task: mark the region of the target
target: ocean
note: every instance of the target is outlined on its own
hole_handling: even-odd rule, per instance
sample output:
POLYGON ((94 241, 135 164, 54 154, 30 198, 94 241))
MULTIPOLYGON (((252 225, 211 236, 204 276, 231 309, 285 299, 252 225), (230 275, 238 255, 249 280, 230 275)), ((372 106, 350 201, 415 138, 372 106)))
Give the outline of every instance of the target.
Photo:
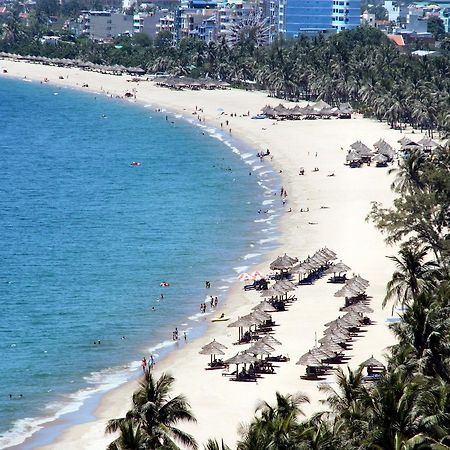
POLYGON ((222 301, 238 274, 261 261, 262 254, 276 245, 278 208, 272 193, 279 187, 278 177, 267 163, 261 163, 255 156, 256 151, 230 139, 219 131, 197 123, 193 119, 155 111, 156 105, 138 105, 125 101, 27 81, 0 78, 0 263, 0 358, 2 378, 0 385, 0 449, 20 444, 22 448, 34 448, 32 442, 47 443, 52 435, 49 424, 57 418, 70 416, 72 421, 81 420, 83 408, 91 399, 140 373, 139 362, 143 356, 160 356, 173 347, 172 330, 176 327, 189 337, 201 333, 205 326, 204 316, 199 313, 199 306, 210 293, 222 301), (211 289, 205 289, 205 280, 211 281, 211 289))

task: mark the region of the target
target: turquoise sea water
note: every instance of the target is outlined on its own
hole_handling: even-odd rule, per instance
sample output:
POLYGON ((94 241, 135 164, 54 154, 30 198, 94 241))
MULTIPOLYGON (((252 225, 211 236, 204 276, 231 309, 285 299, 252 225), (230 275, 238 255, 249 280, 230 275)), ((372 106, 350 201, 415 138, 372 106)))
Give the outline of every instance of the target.
POLYGON ((156 113, 153 106, 142 107, 89 94, 16 80, 0 79, 0 261, 0 359, 2 379, 0 386, 0 449, 19 443, 37 431, 43 423, 80 407, 89 396, 112 387, 139 373, 138 362, 143 355, 158 354, 172 346, 171 331, 175 327, 192 335, 201 331, 202 318, 197 312, 207 294, 218 295, 221 300, 237 274, 259 261, 262 253, 276 241, 276 211, 273 194, 278 179, 269 166, 253 157, 255 152, 229 141, 216 130, 194 126, 184 119, 156 113), (273 208, 274 213, 258 214, 260 208, 273 208), (211 280, 212 289, 204 289, 204 280, 211 280), (170 287, 160 288, 160 281, 169 281, 170 287), (140 167, 130 167, 130 161, 142 162, 140 167))

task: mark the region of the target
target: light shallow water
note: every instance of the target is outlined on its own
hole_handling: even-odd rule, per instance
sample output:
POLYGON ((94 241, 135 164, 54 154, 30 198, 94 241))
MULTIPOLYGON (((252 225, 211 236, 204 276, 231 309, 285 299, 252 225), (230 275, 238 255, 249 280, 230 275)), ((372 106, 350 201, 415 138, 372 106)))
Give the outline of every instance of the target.
MULTIPOLYGON (((0 448, 19 443, 48 420, 77 409, 94 394, 114 387, 135 374, 141 357, 171 347, 171 330, 176 326, 189 335, 198 331, 203 319, 198 313, 198 306, 208 294, 223 296, 236 275, 259 261, 265 249, 276 244, 276 228, 269 228, 257 211, 271 199, 274 188, 273 173, 254 166, 253 154, 214 129, 192 125, 182 118, 157 114, 153 110, 78 92, 14 80, 0 79, 0 117, 4 118, 0 135, 0 254, 2 265, 0 276, 0 356, 2 376, 0 387, 0 448), (204 280, 212 281, 212 290, 204 290, 204 280), (141 161, 141 167, 130 167, 130 161, 141 161), (162 289, 160 281, 170 281, 170 287, 162 289)), ((269 222, 276 221, 276 212, 270 214, 269 222)))

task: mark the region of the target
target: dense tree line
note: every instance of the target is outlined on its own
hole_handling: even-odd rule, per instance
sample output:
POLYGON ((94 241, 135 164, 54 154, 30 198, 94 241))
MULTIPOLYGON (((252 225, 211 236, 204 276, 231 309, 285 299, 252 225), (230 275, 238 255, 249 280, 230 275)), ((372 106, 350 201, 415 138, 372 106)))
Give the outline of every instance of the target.
MULTIPOLYGON (((388 350, 388 368, 377 382, 364 382, 362 369, 337 369, 335 388, 328 384, 321 386, 324 396, 324 411, 304 420, 301 406, 309 399, 302 394, 284 395, 277 393, 275 404, 262 402, 256 411, 254 419, 241 430, 239 442, 228 447, 223 441, 211 440, 204 444, 205 450, 320 450, 373 450, 441 450, 450 449, 450 282, 449 269, 450 247, 450 146, 440 148, 433 154, 415 150, 400 162, 394 173, 392 188, 399 195, 391 208, 374 203, 370 217, 385 235, 387 240, 401 245, 398 256, 392 257, 397 267, 387 287, 385 302, 389 307, 402 306, 401 321, 390 326, 398 342, 388 350)), ((110 421, 107 431, 121 431, 120 436, 110 445, 110 450, 177 449, 181 445, 196 449, 198 445, 193 438, 173 426, 180 421, 194 421, 194 417, 185 398, 181 396, 170 397, 171 377, 165 374, 157 381, 149 370, 145 375, 140 388, 133 396, 133 407, 125 418, 110 421)))
POLYGON ((245 39, 231 49, 225 41, 208 43, 195 39, 184 39, 174 47, 170 33, 161 33, 153 40, 143 35, 118 38, 114 44, 101 44, 85 38, 53 45, 39 43, 39 36, 21 28, 12 20, 4 27, 0 50, 28 55, 40 55, 55 58, 80 59, 106 65, 116 64, 143 68, 150 73, 163 72, 178 76, 207 77, 224 80, 238 85, 247 80, 256 81, 258 88, 268 90, 272 96, 292 100, 321 98, 329 103, 349 102, 365 115, 390 122, 391 127, 401 129, 407 125, 432 133, 436 130, 445 137, 450 134, 450 54, 444 50, 442 57, 418 57, 405 53, 400 53, 384 34, 373 28, 364 28, 340 33, 330 38, 319 36, 313 39, 301 37, 295 40, 278 40, 268 47, 257 47, 251 39, 245 39))

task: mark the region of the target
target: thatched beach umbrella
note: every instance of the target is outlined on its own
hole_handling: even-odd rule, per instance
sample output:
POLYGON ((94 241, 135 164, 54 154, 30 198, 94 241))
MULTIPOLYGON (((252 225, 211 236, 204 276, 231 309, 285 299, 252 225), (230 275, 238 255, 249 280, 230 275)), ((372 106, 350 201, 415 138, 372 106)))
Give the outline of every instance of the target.
POLYGON ((287 280, 277 280, 273 286, 274 289, 278 289, 281 291, 287 292, 296 290, 296 288, 294 284, 287 280))
POLYGON ((360 290, 346 285, 345 284, 342 288, 337 291, 334 295, 334 297, 342 297, 349 298, 358 296, 360 294, 360 290))
POLYGON ((251 313, 252 315, 252 316, 259 320, 264 321, 271 321, 272 319, 271 315, 263 311, 259 310, 255 310, 251 313))
POLYGON ((418 144, 423 146, 424 148, 431 149, 438 147, 438 144, 429 137, 425 137, 418 141, 418 144))
POLYGON ((373 357, 373 354, 371 357, 359 365, 362 367, 369 367, 374 368, 372 367, 381 368, 385 368, 384 364, 379 361, 373 357))
POLYGON ((275 259, 270 265, 270 269, 273 270, 285 270, 291 268, 294 264, 298 262, 298 258, 294 258, 289 256, 285 253, 283 256, 280 256, 275 259))
POLYGON ((266 301, 263 301, 251 309, 254 311, 262 311, 270 313, 273 312, 277 312, 277 309, 270 303, 266 301))
POLYGON ((356 161, 360 161, 362 157, 358 152, 354 151, 350 151, 346 156, 346 162, 349 163, 356 161))
POLYGON ((354 303, 344 308, 341 310, 347 312, 352 311, 363 314, 366 313, 373 313, 374 311, 373 309, 366 305, 360 302, 356 303, 354 303))
POLYGON ((246 350, 246 352, 251 354, 258 355, 270 355, 271 353, 275 351, 275 349, 269 345, 263 342, 259 341, 250 346, 250 348, 246 350))
POLYGON ((343 350, 342 346, 338 343, 334 342, 331 340, 327 340, 321 344, 320 348, 324 351, 331 352, 332 352, 336 354, 340 354, 344 351, 343 350))
POLYGON ((214 340, 202 347, 202 349, 208 348, 212 348, 212 347, 216 348, 220 350, 228 349, 228 347, 227 347, 214 339, 212 339, 214 340))
POLYGON ((316 357, 312 355, 310 351, 303 355, 302 355, 296 363, 296 365, 303 365, 313 367, 320 367, 323 365, 321 361, 316 357))
POLYGON ((330 358, 329 354, 323 350, 317 347, 312 348, 309 353, 314 357, 320 360, 321 362, 330 358))
POLYGON ((211 359, 210 360, 211 366, 216 357, 214 356, 219 355, 224 355, 225 353, 220 349, 216 347, 210 346, 206 346, 201 349, 199 353, 199 354, 208 355, 210 355, 211 359))
POLYGON ((342 262, 338 262, 338 263, 332 265, 327 269, 326 273, 329 274, 333 273, 334 274, 338 273, 339 274, 347 272, 352 269, 348 266, 342 262))
POLYGON ((240 352, 242 353, 238 353, 234 356, 223 362, 227 365, 232 364, 236 364, 236 375, 238 374, 239 366, 239 364, 243 364, 245 365, 247 364, 256 362, 258 360, 257 357, 245 352, 240 352))
POLYGON ((267 334, 269 335, 265 335, 261 340, 263 342, 273 347, 275 345, 281 345, 281 342, 279 341, 271 335, 267 334))
POLYGON ((237 327, 238 329, 238 340, 241 341, 243 334, 243 327, 249 327, 249 328, 253 325, 258 322, 258 320, 250 315, 249 313, 248 315, 240 317, 236 321, 229 324, 228 327, 237 327))
POLYGON ((381 154, 377 154, 372 158, 372 162, 376 163, 377 164, 383 164, 387 163, 388 159, 385 155, 381 154))

